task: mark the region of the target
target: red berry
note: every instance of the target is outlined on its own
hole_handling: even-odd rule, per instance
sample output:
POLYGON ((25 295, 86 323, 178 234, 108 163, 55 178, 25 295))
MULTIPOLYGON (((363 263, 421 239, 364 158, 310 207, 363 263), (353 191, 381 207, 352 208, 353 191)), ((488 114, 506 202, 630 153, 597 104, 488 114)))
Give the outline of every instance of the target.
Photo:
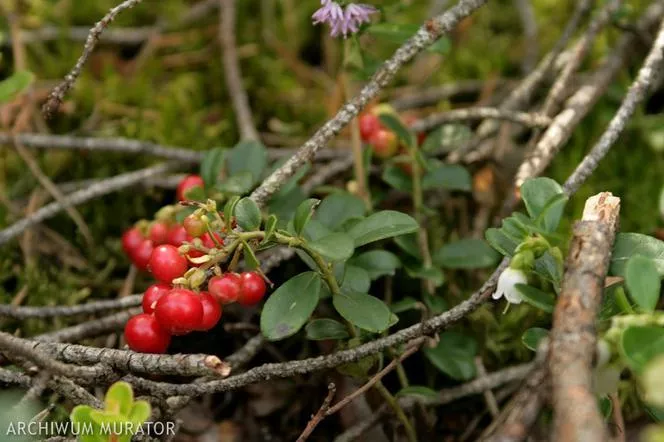
POLYGON ((176 194, 178 201, 182 201, 187 200, 186 194, 194 187, 204 187, 204 182, 202 178, 198 175, 188 175, 179 183, 177 187, 176 194))
MULTIPOLYGON (((217 247, 217 244, 213 241, 212 237, 209 233, 205 233, 201 238, 202 241, 204 246, 208 248, 213 248, 217 247)), ((214 233, 214 237, 216 238, 218 243, 222 245, 224 244, 224 240, 223 239, 218 233, 214 233)))
POLYGON ((170 245, 160 245, 155 248, 149 262, 149 267, 155 278, 162 282, 171 283, 173 279, 183 276, 188 269, 188 263, 186 258, 179 253, 177 247, 170 245))
POLYGON ((176 225, 170 229, 167 239, 168 244, 178 247, 182 245, 184 242, 188 240, 188 236, 187 232, 184 227, 185 226, 180 225, 176 225))
POLYGON ((133 253, 144 239, 144 238, 141 232, 138 228, 134 227, 127 230, 123 233, 122 238, 122 247, 127 256, 131 256, 133 253))
POLYGON ((203 307, 203 317, 197 330, 202 331, 207 331, 214 327, 218 322, 222 314, 222 307, 210 293, 204 292, 200 292, 200 301, 203 307))
POLYGON ((170 334, 159 325, 154 315, 146 314, 141 314, 131 317, 125 326, 124 333, 125 341, 133 351, 145 353, 164 353, 167 349, 170 343, 171 338, 170 334))
POLYGON ((242 289, 241 286, 241 279, 239 274, 235 273, 227 273, 221 276, 213 276, 208 282, 208 290, 217 300, 221 304, 229 304, 237 301, 240 295, 242 289))
POLYGON ((257 304, 263 297, 266 291, 266 285, 264 280, 257 272, 243 272, 240 276, 242 287, 238 302, 243 305, 248 306, 257 304))
POLYGON ((378 116, 370 113, 363 113, 359 118, 359 124, 361 139, 366 142, 370 139, 372 135, 382 127, 378 116))
POLYGON ((188 216, 184 219, 183 225, 188 235, 192 237, 199 237, 206 232, 206 227, 204 222, 199 217, 192 214, 188 216))
POLYGON ((157 221, 152 224, 149 230, 149 239, 151 239, 155 245, 159 245, 164 244, 168 242, 169 227, 166 222, 161 221, 157 221))
POLYGON ((158 283, 152 285, 145 290, 142 300, 142 307, 144 312, 149 314, 154 312, 154 306, 157 301, 164 295, 171 291, 173 289, 170 285, 163 283, 158 283))
POLYGON ((131 260, 138 269, 145 272, 148 268, 149 263, 154 249, 154 245, 152 241, 148 239, 144 239, 133 252, 130 256, 131 260))
POLYGON ((398 144, 397 136, 392 131, 385 129, 380 129, 374 133, 369 140, 376 156, 383 159, 389 158, 397 152, 398 144))
POLYGON ((160 325, 169 332, 174 335, 183 335, 198 328, 203 318, 204 310, 200 298, 194 292, 184 289, 173 289, 158 300, 155 309, 155 316, 160 325))

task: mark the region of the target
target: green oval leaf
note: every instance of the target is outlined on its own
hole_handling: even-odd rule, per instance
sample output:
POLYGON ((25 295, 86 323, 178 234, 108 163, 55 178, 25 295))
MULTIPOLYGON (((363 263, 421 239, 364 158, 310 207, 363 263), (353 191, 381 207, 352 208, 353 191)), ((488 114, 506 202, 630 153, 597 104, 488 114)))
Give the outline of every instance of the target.
POLYGON ((261 213, 256 203, 251 198, 242 198, 237 204, 235 208, 235 216, 238 224, 244 231, 254 231, 259 229, 261 224, 261 213))
POLYGON ((366 207, 363 201, 358 197, 346 192, 338 192, 330 195, 323 199, 319 206, 316 209, 315 219, 326 226, 331 230, 338 230, 348 219, 363 217, 366 212, 366 207))
POLYGON ((520 192, 528 213, 532 219, 537 219, 546 209, 547 211, 542 221, 544 228, 550 232, 554 231, 558 225, 564 209, 564 204, 557 204, 552 206, 548 206, 549 202, 559 195, 564 193, 562 187, 555 181, 549 178, 541 177, 526 180, 521 187, 520 192))
POLYGON ((401 267, 401 263, 398 257, 394 254, 390 252, 382 250, 373 250, 361 254, 351 259, 350 263, 355 266, 362 268, 367 272, 372 280, 388 275, 391 276, 395 275, 396 269, 401 267))
POLYGON ((222 192, 235 195, 242 195, 247 193, 253 188, 253 179, 250 172, 240 172, 240 173, 233 175, 226 179, 217 183, 215 189, 222 192))
POLYGON ((649 327, 628 327, 622 334, 620 345, 621 352, 628 366, 633 370, 638 373, 642 371, 650 360, 659 355, 664 353, 664 327, 647 326, 649 327))
POLYGON ((524 301, 531 305, 549 313, 553 313, 555 306, 555 297, 554 295, 543 291, 537 288, 524 284, 516 284, 515 287, 520 293, 524 301))
POLYGON ((654 263, 660 277, 664 276, 664 242, 653 237, 637 233, 619 233, 616 238, 611 259, 611 266, 610 268, 611 274, 618 276, 625 276, 626 266, 628 260, 633 256, 638 254, 651 259, 654 263))
POLYGON ((522 343, 529 349, 536 352, 540 341, 544 338, 548 336, 549 331, 546 329, 534 327, 525 331, 522 337, 522 343))
POLYGON ((260 321, 261 331, 266 338, 273 341, 280 340, 293 335, 305 324, 318 304, 321 282, 320 276, 313 272, 304 272, 290 279, 283 284, 269 297, 262 310, 260 321))
POLYGON ((258 182, 260 179, 264 170, 267 166, 267 150, 263 144, 257 141, 241 141, 228 152, 227 159, 227 167, 228 175, 232 177, 244 173, 248 173, 251 178, 251 182, 250 186, 258 182))
POLYGON ((329 235, 307 244, 309 248, 331 261, 343 261, 351 257, 354 251, 354 246, 353 239, 348 235, 344 233, 333 233, 329 235))
POLYGON ((476 373, 476 367, 474 362, 474 358, 477 354, 478 348, 477 343, 474 338, 455 332, 450 331, 440 334, 440 340, 437 346, 433 348, 425 348, 424 353, 431 363, 444 373, 456 380, 468 380, 474 377, 476 373))
POLYGON ((472 180, 470 175, 466 168, 456 165, 443 164, 425 173, 422 179, 422 187, 424 190, 435 189, 440 189, 468 191, 472 191, 472 180))
POLYGON ((400 300, 391 304, 390 308, 392 312, 397 314, 406 311, 416 309, 418 308, 418 301, 412 297, 408 296, 400 300))
POLYGON ((314 210, 321 201, 317 199, 311 198, 304 201, 297 207, 293 220, 293 227, 296 234, 298 235, 302 234, 303 231, 309 222, 314 213, 314 210))
POLYGON ((101 427, 93 418, 91 414, 95 409, 87 405, 79 405, 74 407, 70 415, 70 420, 76 427, 81 429, 77 437, 80 442, 107 442, 109 436, 102 434, 101 427))
POLYGON ((134 429, 141 425, 147 421, 151 414, 151 408, 150 404, 146 401, 141 400, 134 403, 131 410, 127 416, 129 422, 133 423, 134 429))
POLYGON ((131 410, 133 403, 133 391, 130 383, 119 381, 110 386, 106 393, 104 402, 106 411, 127 416, 131 410))
POLYGON ((322 319, 317 319, 310 322, 305 328, 307 340, 336 340, 348 338, 349 336, 348 332, 345 326, 339 322, 331 319, 324 318, 322 319))
POLYGON ((347 233, 354 239, 355 247, 359 247, 368 243, 391 237, 402 235, 415 232, 420 228, 416 220, 404 213, 396 211, 387 210, 375 213, 355 224, 347 233))
POLYGON ((332 296, 334 307, 340 315, 351 323, 360 328, 375 333, 379 333, 388 328, 390 320, 391 313, 388 307, 379 299, 368 294, 353 292, 349 292, 332 296))
POLYGON ((261 245, 268 243, 273 237, 277 227, 278 220, 276 216, 273 214, 268 217, 265 223, 265 238, 261 241, 261 245))
POLYGON ((382 180, 393 188, 400 191, 407 192, 412 192, 413 189, 412 178, 405 173, 402 169, 396 166, 392 165, 388 165, 383 171, 381 177, 382 180))
POLYGON ((648 312, 654 311, 658 301, 660 293, 660 278, 653 260, 640 255, 634 255, 628 260, 625 271, 625 281, 629 294, 639 307, 648 312))
POLYGON ((341 290, 346 291, 364 293, 368 292, 371 284, 369 274, 362 268, 352 265, 347 265, 343 276, 341 290))
POLYGON ((17 71, 9 77, 1 81, 0 82, 0 103, 5 103, 11 100, 30 86, 33 82, 35 77, 33 73, 28 71, 17 71))
POLYGON ((512 256, 516 248, 520 243, 504 233, 503 229, 493 228, 488 228, 485 233, 485 237, 488 243, 496 250, 505 256, 512 256))
POLYGON ((226 149, 221 147, 208 150, 205 154, 200 166, 200 174, 204 181, 206 189, 215 186, 223 168, 226 149))
POLYGON ((488 267, 495 265, 499 258, 499 254, 484 241, 479 239, 462 239, 444 245, 432 255, 433 262, 437 265, 445 268, 458 269, 472 269, 488 267))

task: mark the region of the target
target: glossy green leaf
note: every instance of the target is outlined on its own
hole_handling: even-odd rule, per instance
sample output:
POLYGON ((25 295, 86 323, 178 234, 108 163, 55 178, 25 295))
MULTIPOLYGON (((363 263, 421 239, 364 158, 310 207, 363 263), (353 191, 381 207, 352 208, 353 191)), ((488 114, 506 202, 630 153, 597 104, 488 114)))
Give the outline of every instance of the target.
POLYGON ((390 210, 385 210, 373 214, 354 225, 348 232, 350 236, 354 239, 355 247, 359 247, 368 243, 395 236, 416 232, 420 228, 416 220, 404 213, 390 210))
POLYGON ((522 337, 522 343, 529 349, 536 352, 540 341, 544 338, 548 336, 549 331, 546 329, 534 327, 525 331, 522 337))
POLYGON ((424 386, 418 386, 412 385, 403 388, 395 395, 398 397, 413 397, 411 396, 419 397, 430 400, 435 400, 439 398, 439 393, 431 388, 424 386))
POLYGON ((366 271, 371 279, 374 280, 383 276, 391 276, 395 275, 397 269, 401 267, 401 263, 398 257, 393 253, 383 250, 373 250, 361 254, 351 259, 350 263, 355 266, 362 268, 366 271))
POLYGON ((235 209, 240 199, 240 196, 233 196, 225 203, 223 211, 224 219, 226 227, 229 232, 232 230, 232 221, 235 211, 235 209))
POLYGON ((420 265, 414 267, 410 265, 405 265, 405 269, 408 275, 413 278, 428 280, 432 282, 437 287, 442 285, 445 281, 445 277, 443 272, 439 268, 435 267, 424 267, 421 263, 417 263, 420 265))
POLYGON ((365 293, 369 291, 371 281, 367 271, 359 267, 352 265, 346 265, 341 288, 343 292, 350 291, 350 292, 365 293))
POLYGON ((314 340, 334 340, 345 339, 349 337, 346 327, 340 322, 330 319, 325 318, 323 319, 317 319, 310 322, 305 329, 307 339, 314 340))
POLYGON ((331 261, 342 261, 346 260, 352 256, 354 251, 354 243, 352 238, 348 235, 344 233, 336 232, 312 242, 308 243, 309 248, 331 261))
POLYGON ((102 434, 100 425, 92 418, 91 413, 96 410, 87 405, 79 405, 74 407, 70 415, 70 420, 76 427, 81 429, 77 437, 79 442, 108 442, 108 435, 102 434))
POLYGON ((477 343, 474 338, 453 331, 449 331, 440 334, 440 340, 437 346, 433 348, 425 348, 424 353, 428 360, 441 371, 456 380, 468 380, 474 377, 476 373, 476 368, 474 359, 477 354, 478 348, 477 343))
POLYGON ((418 308, 419 302, 414 298, 409 296, 391 304, 390 308, 392 312, 397 314, 406 311, 416 309, 418 308))
POLYGON ((514 253, 519 244, 519 242, 515 240, 506 234, 502 229, 494 228, 488 228, 485 233, 485 237, 487 241, 492 247, 503 255, 511 257, 514 253))
POLYGON ((253 249, 245 242, 243 242, 244 247, 243 247, 242 251, 245 262, 245 265, 248 270, 252 270, 257 268, 261 265, 253 249))
POLYGON ((645 367, 654 357, 664 353, 664 327, 648 326, 646 327, 628 327, 622 334, 620 344, 620 350, 623 357, 628 366, 637 373, 641 372, 645 367))
POLYGON ((546 312, 551 313, 554 311, 556 299, 554 295, 543 291, 537 288, 524 284, 516 284, 515 287, 519 292, 525 302, 546 312))
POLYGON ((133 403, 133 405, 130 411, 127 416, 129 422, 130 422, 136 427, 141 425, 146 422, 149 418, 151 414, 151 408, 150 404, 146 401, 141 400, 133 403))
POLYGON ((268 299, 264 306, 261 314, 260 323, 262 334, 269 340, 274 341, 283 339, 297 333, 308 320, 318 303, 321 284, 320 276, 314 272, 304 272, 290 279, 280 286, 268 299))
POLYGON ((235 208, 235 215, 238 226, 247 231, 254 231, 259 229, 261 224, 262 219, 260 210, 255 202, 248 197, 240 199, 235 208))
POLYGON ((432 258, 434 263, 439 266, 452 269, 472 269, 489 267, 495 265, 500 257, 498 253, 493 249, 483 240, 470 238, 460 240, 445 244, 433 254, 432 258))
POLYGON ((122 381, 115 382, 107 391, 104 399, 105 409, 106 410, 113 413, 118 413, 122 415, 128 415, 131 410, 133 403, 133 391, 130 384, 122 381))
POLYGON ((270 241, 274 235, 277 227, 278 220, 276 216, 272 214, 267 219, 265 223, 264 232, 265 232, 265 236, 261 243, 262 244, 266 243, 270 241))
POLYGON ((625 270, 625 282, 629 293, 631 297, 642 310, 649 312, 653 312, 659 299, 661 281, 656 267, 652 259, 639 255, 634 255, 628 261, 625 270))
POLYGON ((547 207, 548 203, 555 197, 564 193, 562 187, 555 181, 549 178, 541 177, 526 180, 520 188, 521 196, 524 202, 529 215, 533 219, 537 219, 546 209, 547 211, 542 222, 545 229, 550 232, 556 230, 563 212, 564 206, 559 204, 552 207, 547 207))
POLYGON ((184 192, 183 195, 186 200, 199 201, 203 201, 206 199, 206 195, 205 191, 202 187, 198 186, 189 189, 184 192))
POLYGON ((34 82, 34 74, 28 71, 17 71, 7 78, 1 81, 0 82, 0 104, 8 102, 25 90, 34 82))
POLYGON ((651 236, 635 233, 618 233, 614 245, 611 261, 611 265, 610 270, 611 274, 618 276, 625 276, 627 261, 633 256, 638 254, 651 259, 654 263, 660 277, 664 277, 664 241, 659 240, 651 236))
POLYGON ((431 295, 427 293, 423 293, 422 299, 429 310, 432 314, 437 315, 442 313, 448 310, 448 304, 442 296, 435 295, 431 295))
POLYGON ((362 329, 375 333, 379 333, 388 328, 390 320, 391 313, 387 305, 377 298, 368 294, 352 292, 347 292, 332 297, 334 307, 341 316, 352 324, 362 329))
POLYGON ((293 220, 293 227, 296 234, 300 236, 314 214, 314 210, 320 202, 320 200, 313 198, 311 198, 304 201, 297 207, 293 220))
POLYGON ((394 241, 400 249, 412 257, 417 259, 421 261, 422 259, 417 240, 417 234, 408 234, 404 235, 398 236, 393 239, 394 241))
POLYGON ((395 43, 401 44, 411 37, 417 32, 419 28, 417 25, 409 24, 400 24, 384 22, 374 24, 368 28, 367 32, 375 37, 395 43))
POLYGON ((215 187, 218 190, 225 193, 236 195, 242 195, 247 193, 253 188, 253 179, 250 172, 245 171, 233 175, 222 181, 218 181, 215 187))
POLYGON ((267 150, 263 144, 257 141, 241 141, 228 152, 227 159, 227 168, 228 174, 230 177, 243 173, 249 173, 251 176, 251 185, 257 183, 261 178, 263 172, 267 165, 267 150))
POLYGON ((224 165, 225 155, 226 149, 219 147, 208 150, 205 154, 200 165, 200 174, 204 181, 206 188, 211 188, 216 184, 224 165))
POLYGON ((315 219, 332 230, 338 230, 348 219, 362 217, 366 212, 366 208, 364 202, 358 197, 347 192, 336 192, 324 198, 316 210, 315 219))
POLYGON ((422 179, 422 186, 424 190, 435 189, 442 189, 468 191, 472 191, 472 179, 466 168, 456 165, 443 164, 438 166, 431 170, 425 173, 422 179))
POLYGON ((405 192, 412 192, 413 188, 412 178, 408 175, 400 168, 394 165, 387 165, 383 170, 381 177, 382 180, 393 188, 400 191, 405 192))
POLYGON ((416 138, 414 133, 407 128, 399 118, 392 114, 382 113, 384 114, 380 114, 379 118, 382 124, 387 128, 393 131, 397 135, 398 139, 402 142, 404 146, 410 147, 414 147, 416 144, 416 138))

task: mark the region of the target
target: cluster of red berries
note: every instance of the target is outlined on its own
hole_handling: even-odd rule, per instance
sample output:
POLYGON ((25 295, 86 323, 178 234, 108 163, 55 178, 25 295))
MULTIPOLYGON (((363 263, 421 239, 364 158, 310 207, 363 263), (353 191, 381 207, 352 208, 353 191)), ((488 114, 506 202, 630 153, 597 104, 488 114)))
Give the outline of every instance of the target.
MULTIPOLYGON (((198 216, 192 214, 185 218, 182 224, 156 220, 146 228, 132 227, 122 235, 122 244, 124 251, 138 269, 150 272, 159 282, 150 286, 144 293, 142 303, 143 313, 131 318, 125 326, 125 340, 132 350, 145 353, 164 353, 169 345, 172 337, 186 334, 195 331, 208 331, 217 324, 222 314, 222 305, 235 302, 247 306, 257 304, 265 295, 266 285, 262 276, 255 272, 235 273, 231 272, 212 277, 208 282, 207 291, 198 292, 173 285, 173 281, 184 276, 190 268, 198 265, 189 260, 204 255, 202 251, 190 248, 184 256, 178 248, 198 237, 205 248, 210 249, 223 245, 223 238, 218 234, 210 235, 206 223, 198 216)), ((188 192, 195 187, 203 187, 201 176, 191 175, 183 179, 176 190, 179 202, 185 200, 188 192)))
MULTIPOLYGON (((391 130, 383 125, 380 119, 380 115, 385 114, 390 114, 399 117, 394 109, 390 105, 384 104, 372 107, 359 116, 359 121, 360 133, 362 140, 370 145, 375 155, 382 159, 387 159, 392 157, 398 153, 406 153, 405 147, 400 145, 397 135, 391 130)), ((400 117, 405 126, 409 127, 418 119, 414 115, 408 114, 400 117)), ((418 144, 422 144, 427 135, 423 132, 417 134, 418 144)), ((408 173, 407 167, 402 167, 408 173)))

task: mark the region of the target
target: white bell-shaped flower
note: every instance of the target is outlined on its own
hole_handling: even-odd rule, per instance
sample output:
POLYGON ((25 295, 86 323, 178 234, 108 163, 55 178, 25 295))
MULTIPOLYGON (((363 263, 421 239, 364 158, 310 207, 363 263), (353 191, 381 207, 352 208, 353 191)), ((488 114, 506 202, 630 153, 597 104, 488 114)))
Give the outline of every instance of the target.
POLYGON ((504 296, 507 301, 512 304, 518 304, 522 302, 522 298, 520 293, 515 286, 515 285, 520 283, 525 284, 527 283, 527 275, 521 270, 509 267, 503 271, 500 276, 497 284, 497 288, 493 295, 493 299, 499 299, 504 296))

